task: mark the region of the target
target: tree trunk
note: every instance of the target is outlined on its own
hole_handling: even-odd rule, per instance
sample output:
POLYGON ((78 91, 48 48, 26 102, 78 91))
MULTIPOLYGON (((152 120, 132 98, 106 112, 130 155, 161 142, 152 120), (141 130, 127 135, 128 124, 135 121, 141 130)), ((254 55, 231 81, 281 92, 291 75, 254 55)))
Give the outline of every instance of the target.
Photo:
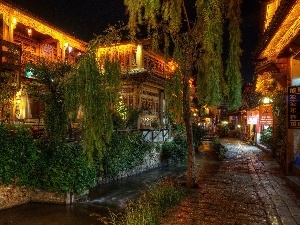
POLYGON ((189 78, 190 80, 192 70, 191 66, 192 58, 192 52, 190 48, 188 51, 187 49, 186 60, 186 64, 185 73, 183 76, 183 115, 185 124, 187 140, 188 148, 188 164, 186 181, 186 185, 189 189, 195 186, 195 153, 193 147, 193 136, 191 120, 190 103, 189 78))

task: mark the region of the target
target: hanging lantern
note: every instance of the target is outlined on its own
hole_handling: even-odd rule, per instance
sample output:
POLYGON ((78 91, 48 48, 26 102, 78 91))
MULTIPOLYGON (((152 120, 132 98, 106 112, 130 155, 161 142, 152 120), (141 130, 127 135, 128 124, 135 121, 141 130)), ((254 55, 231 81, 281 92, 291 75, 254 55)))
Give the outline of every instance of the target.
POLYGON ((32 35, 32 28, 27 28, 27 32, 29 37, 33 36, 32 35))

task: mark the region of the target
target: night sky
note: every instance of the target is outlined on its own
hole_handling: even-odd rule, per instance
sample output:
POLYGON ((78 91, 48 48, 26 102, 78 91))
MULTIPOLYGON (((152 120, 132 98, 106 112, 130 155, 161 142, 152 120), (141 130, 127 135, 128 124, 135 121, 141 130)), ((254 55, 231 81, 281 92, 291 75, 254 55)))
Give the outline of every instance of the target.
MULTIPOLYGON (((120 21, 127 22, 128 15, 126 15, 126 10, 123 4, 123 0, 5 0, 18 6, 26 11, 74 36, 87 42, 97 35, 101 34, 108 24, 116 24, 120 21)), ((244 81, 251 82, 253 74, 253 52, 258 40, 259 13, 260 7, 259 0, 244 0, 242 6, 242 38, 243 40, 242 44, 243 54, 241 59, 242 65, 242 74, 244 81)))

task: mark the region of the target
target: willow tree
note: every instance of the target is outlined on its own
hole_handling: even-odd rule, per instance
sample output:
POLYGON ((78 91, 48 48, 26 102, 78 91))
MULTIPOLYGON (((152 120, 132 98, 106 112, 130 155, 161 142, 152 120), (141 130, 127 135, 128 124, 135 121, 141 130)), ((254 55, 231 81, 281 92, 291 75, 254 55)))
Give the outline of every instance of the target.
POLYGON ((82 136, 84 148, 91 161, 94 152, 98 153, 100 160, 100 169, 102 168, 101 161, 104 152, 112 134, 113 130, 112 111, 112 107, 116 102, 118 98, 118 94, 121 83, 121 70, 119 62, 115 59, 105 59, 101 61, 97 58, 97 51, 99 46, 108 45, 112 43, 119 42, 119 32, 115 31, 113 27, 108 29, 110 33, 106 36, 101 36, 101 35, 89 42, 87 50, 75 66, 72 72, 65 78, 66 94, 66 108, 71 120, 75 120, 79 111, 82 112, 82 117, 80 121, 82 124, 82 136))
POLYGON ((174 46, 173 52, 173 59, 177 62, 178 67, 171 83, 177 84, 173 86, 173 94, 169 95, 168 98, 181 96, 181 101, 170 101, 180 103, 172 106, 176 108, 177 114, 182 112, 182 117, 185 124, 188 144, 188 165, 187 178, 186 182, 188 187, 194 186, 195 182, 194 150, 193 145, 190 104, 190 90, 189 83, 191 78, 196 79, 199 101, 202 105, 213 106, 219 106, 226 96, 229 100, 229 108, 237 108, 241 102, 241 83, 240 62, 239 58, 241 54, 240 44, 241 38, 239 26, 240 24, 240 8, 241 0, 160 0, 123 0, 129 12, 129 20, 128 25, 132 36, 135 37, 139 31, 141 26, 146 26, 155 49, 160 45, 159 41, 163 39, 164 48, 167 53, 170 49, 169 46, 174 46), (223 70, 223 42, 224 22, 227 18, 229 22, 229 52, 227 63, 226 74, 223 70), (181 85, 178 84, 178 79, 181 79, 181 85))

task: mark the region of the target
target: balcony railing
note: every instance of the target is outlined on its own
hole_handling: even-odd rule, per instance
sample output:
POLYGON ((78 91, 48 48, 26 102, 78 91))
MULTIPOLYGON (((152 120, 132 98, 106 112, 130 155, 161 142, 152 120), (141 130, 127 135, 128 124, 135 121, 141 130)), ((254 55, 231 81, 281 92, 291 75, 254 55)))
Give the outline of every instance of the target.
POLYGON ((18 45, 1 39, 0 41, 1 47, 0 51, 1 50, 0 54, 1 58, 1 65, 0 63, 1 70, 19 70, 21 65, 21 57, 22 51, 21 46, 18 45))

